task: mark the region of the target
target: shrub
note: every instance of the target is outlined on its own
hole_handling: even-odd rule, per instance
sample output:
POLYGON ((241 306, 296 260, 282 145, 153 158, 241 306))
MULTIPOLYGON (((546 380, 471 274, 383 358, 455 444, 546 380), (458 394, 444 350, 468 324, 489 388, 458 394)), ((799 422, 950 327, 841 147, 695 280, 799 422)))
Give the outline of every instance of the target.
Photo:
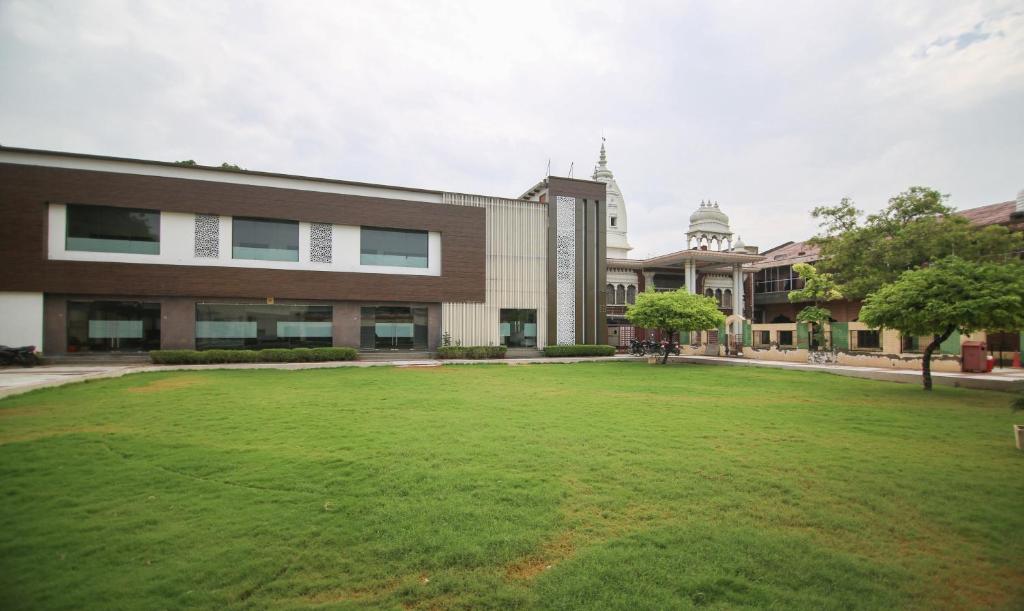
POLYGON ((552 345, 544 347, 544 354, 548 357, 565 357, 588 356, 612 356, 617 352, 614 346, 599 344, 593 345, 585 344, 583 345, 552 345))
POLYGON ((506 346, 442 346, 437 349, 436 357, 440 359, 496 359, 505 357, 507 350, 506 346))
POLYGON ((173 365, 178 364, 208 364, 264 362, 317 362, 355 360, 358 352, 353 348, 341 347, 324 347, 322 348, 307 348, 285 349, 278 348, 258 350, 213 349, 204 351, 188 350, 158 350, 149 352, 152 363, 173 365))
POLYGON ((356 360, 358 354, 356 349, 348 347, 322 347, 310 349, 311 360, 320 362, 327 361, 339 361, 356 360))

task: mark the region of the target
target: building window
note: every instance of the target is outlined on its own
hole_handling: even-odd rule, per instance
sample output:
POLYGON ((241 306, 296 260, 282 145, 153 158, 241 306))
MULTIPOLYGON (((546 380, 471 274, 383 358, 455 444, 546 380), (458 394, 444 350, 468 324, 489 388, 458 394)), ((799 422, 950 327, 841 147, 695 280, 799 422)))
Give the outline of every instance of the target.
POLYGON ((909 336, 903 335, 901 338, 901 351, 905 353, 916 352, 921 352, 919 338, 915 336, 909 336))
POLYGON ((615 305, 615 286, 609 283, 606 287, 606 305, 615 305))
POLYGON ((610 225, 613 229, 617 227, 617 217, 615 216, 611 216, 610 219, 610 225))
POLYGON ((160 303, 150 303, 115 301, 70 301, 67 305, 67 351, 72 353, 87 352, 139 351, 156 350, 160 348, 160 303))
POLYGON ((361 244, 360 249, 362 265, 387 266, 418 268, 428 268, 428 231, 388 229, 364 227, 361 230, 361 244))
POLYGON ((793 290, 798 290, 804 288, 804 280, 797 275, 793 270, 791 265, 781 265, 783 266, 771 267, 756 272, 754 276, 754 292, 758 294, 782 292, 787 292, 793 290))
POLYGON ((537 347, 537 330, 536 309, 500 309, 500 332, 501 344, 510 347, 537 347))
POLYGON ((299 261, 299 222, 293 221, 247 218, 232 218, 232 258, 238 259, 285 261, 299 261))
POLYGON ((626 298, 627 304, 634 304, 635 302, 637 289, 635 285, 628 285, 626 292, 626 298))
POLYGON ((880 337, 880 332, 877 330, 856 330, 851 332, 851 349, 856 350, 881 350, 880 337))
POLYGON ((757 330, 753 332, 753 339, 755 347, 760 347, 769 346, 771 341, 769 336, 771 335, 769 330, 757 330))
POLYGON ((262 348, 326 347, 332 346, 332 328, 333 310, 332 306, 306 305, 287 305, 199 303, 196 307, 196 348, 200 350, 215 348, 251 349, 262 348))
POLYGON ((616 304, 626 304, 626 293, 624 285, 617 285, 616 294, 616 304))
POLYGON ((75 204, 67 204, 66 209, 66 236, 65 249, 72 251, 82 251, 157 255, 160 251, 160 212, 151 210, 75 204))
POLYGON ((789 347, 794 345, 793 336, 794 338, 794 332, 790 330, 784 331, 779 330, 778 335, 778 340, 779 346, 785 347, 789 347))

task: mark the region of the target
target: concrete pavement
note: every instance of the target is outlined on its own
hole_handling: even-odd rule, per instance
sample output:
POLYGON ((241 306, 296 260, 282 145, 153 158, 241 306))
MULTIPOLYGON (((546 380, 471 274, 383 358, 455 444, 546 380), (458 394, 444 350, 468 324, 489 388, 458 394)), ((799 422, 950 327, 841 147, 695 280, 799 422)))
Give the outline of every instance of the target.
MULTIPOLYGON (((34 390, 90 380, 119 377, 133 373, 185 370, 226 369, 271 369, 294 370, 330 368, 391 366, 402 367, 435 367, 450 364, 481 365, 492 364, 516 365, 539 364, 560 364, 584 362, 627 362, 645 363, 647 359, 622 355, 607 357, 529 358, 512 358, 497 360, 432 360, 354 361, 314 363, 250 363, 203 365, 155 365, 121 364, 58 365, 29 368, 0 368, 0 398, 16 395, 34 390)), ((753 360, 741 358, 698 356, 669 357, 670 365, 700 364, 726 366, 764 367, 803 371, 815 371, 860 378, 916 384, 920 383, 920 371, 753 360)), ((1001 391, 1024 390, 1024 369, 1003 369, 987 374, 951 373, 932 373, 934 384, 1001 391)))

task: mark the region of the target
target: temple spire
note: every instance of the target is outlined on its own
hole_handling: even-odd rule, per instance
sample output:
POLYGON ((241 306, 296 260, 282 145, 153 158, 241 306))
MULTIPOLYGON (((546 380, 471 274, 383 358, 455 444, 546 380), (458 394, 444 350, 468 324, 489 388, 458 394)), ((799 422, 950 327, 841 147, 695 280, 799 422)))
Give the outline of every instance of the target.
POLYGON ((599 156, 599 160, 592 177, 593 179, 606 178, 611 178, 614 176, 607 166, 607 157, 605 145, 605 138, 603 135, 599 156))

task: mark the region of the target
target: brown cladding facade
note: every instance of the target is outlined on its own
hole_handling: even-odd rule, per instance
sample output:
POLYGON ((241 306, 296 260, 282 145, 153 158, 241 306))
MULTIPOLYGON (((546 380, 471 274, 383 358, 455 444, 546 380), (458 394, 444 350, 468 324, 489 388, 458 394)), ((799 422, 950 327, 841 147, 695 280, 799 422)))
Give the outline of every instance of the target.
POLYGON ((267 298, 342 301, 439 303, 443 301, 484 301, 485 286, 485 211, 480 208, 229 183, 18 164, 0 164, 0 240, 3 262, 0 266, 0 291, 23 291, 66 294, 161 296, 196 296, 230 298, 267 298), (81 203, 176 212, 256 217, 339 224, 439 231, 442 241, 441 276, 430 276, 266 269, 227 267, 48 260, 47 210, 50 203, 81 203))

